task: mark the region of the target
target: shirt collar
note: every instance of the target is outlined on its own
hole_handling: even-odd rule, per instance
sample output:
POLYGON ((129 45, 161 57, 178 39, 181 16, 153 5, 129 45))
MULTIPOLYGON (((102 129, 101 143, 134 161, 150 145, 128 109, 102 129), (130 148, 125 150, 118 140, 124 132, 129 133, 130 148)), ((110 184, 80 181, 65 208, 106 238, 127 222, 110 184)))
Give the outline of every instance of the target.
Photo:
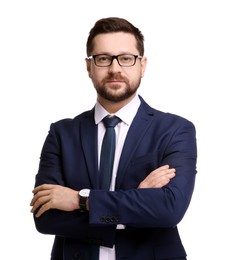
MULTIPOLYGON (((114 114, 114 115, 118 116, 121 120, 122 121, 128 125, 130 125, 132 121, 136 114, 141 102, 137 94, 130 102, 114 114)), ((109 112, 105 110, 103 106, 97 101, 95 107, 95 113, 94 117, 95 119, 95 123, 97 124, 102 121, 102 120, 105 116, 109 115, 109 112)))

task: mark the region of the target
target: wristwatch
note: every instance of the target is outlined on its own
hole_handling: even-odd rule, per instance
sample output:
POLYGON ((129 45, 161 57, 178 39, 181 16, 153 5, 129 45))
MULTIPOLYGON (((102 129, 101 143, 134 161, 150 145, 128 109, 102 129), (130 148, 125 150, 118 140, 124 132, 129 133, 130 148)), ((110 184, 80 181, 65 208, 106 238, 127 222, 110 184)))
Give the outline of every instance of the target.
POLYGON ((80 203, 79 201, 80 210, 83 212, 87 211, 87 200, 89 197, 90 189, 83 189, 79 191, 80 203))

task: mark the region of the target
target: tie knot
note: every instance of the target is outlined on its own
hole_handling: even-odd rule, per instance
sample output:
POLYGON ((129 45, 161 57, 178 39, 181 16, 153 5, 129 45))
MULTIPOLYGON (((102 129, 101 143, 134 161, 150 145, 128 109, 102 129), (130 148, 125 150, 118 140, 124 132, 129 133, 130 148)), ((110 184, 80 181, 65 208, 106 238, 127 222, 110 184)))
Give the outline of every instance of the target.
POLYGON ((111 116, 106 116, 103 120, 103 122, 106 128, 109 127, 114 127, 121 121, 120 118, 119 118, 115 116, 109 117, 111 116))

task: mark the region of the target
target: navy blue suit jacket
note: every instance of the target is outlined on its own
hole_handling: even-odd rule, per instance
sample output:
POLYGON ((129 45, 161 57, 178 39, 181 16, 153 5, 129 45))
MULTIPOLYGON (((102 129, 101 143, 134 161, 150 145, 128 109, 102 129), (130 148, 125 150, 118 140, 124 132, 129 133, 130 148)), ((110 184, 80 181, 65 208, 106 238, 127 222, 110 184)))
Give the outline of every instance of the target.
POLYGON ((193 193, 196 173, 196 164, 197 154, 195 128, 191 122, 181 117, 171 114, 158 111, 152 108, 140 97, 141 104, 129 130, 123 149, 119 164, 115 188, 115 192, 99 190, 97 151, 97 126, 94 121, 94 109, 83 113, 72 119, 65 119, 52 124, 48 135, 43 146, 35 186, 47 183, 63 185, 76 190, 87 188, 91 189, 89 201, 90 207, 89 213, 83 213, 78 210, 71 212, 66 212, 58 210, 50 210, 46 212, 39 218, 35 218, 35 224, 38 231, 42 233, 55 235, 55 240, 52 251, 52 260, 88 259, 83 255, 95 245, 101 245, 109 247, 116 246, 116 259, 142 260, 159 259, 173 259, 184 258, 186 254, 177 230, 177 225, 183 217, 189 205, 193 193), (169 184, 161 188, 136 189, 140 182, 152 171, 158 167, 167 164, 176 169, 176 177, 171 180, 169 184), (116 224, 126 224, 126 230, 116 230, 116 224))

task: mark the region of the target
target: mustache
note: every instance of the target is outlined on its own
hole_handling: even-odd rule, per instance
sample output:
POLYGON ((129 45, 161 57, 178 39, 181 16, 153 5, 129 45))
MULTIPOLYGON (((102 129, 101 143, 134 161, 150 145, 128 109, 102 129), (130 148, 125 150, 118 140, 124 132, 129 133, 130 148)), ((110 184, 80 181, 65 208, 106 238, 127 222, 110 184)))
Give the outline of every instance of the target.
POLYGON ((114 80, 120 80, 127 81, 127 79, 119 74, 118 73, 112 74, 114 73, 111 74, 103 79, 105 80, 103 81, 114 80))

